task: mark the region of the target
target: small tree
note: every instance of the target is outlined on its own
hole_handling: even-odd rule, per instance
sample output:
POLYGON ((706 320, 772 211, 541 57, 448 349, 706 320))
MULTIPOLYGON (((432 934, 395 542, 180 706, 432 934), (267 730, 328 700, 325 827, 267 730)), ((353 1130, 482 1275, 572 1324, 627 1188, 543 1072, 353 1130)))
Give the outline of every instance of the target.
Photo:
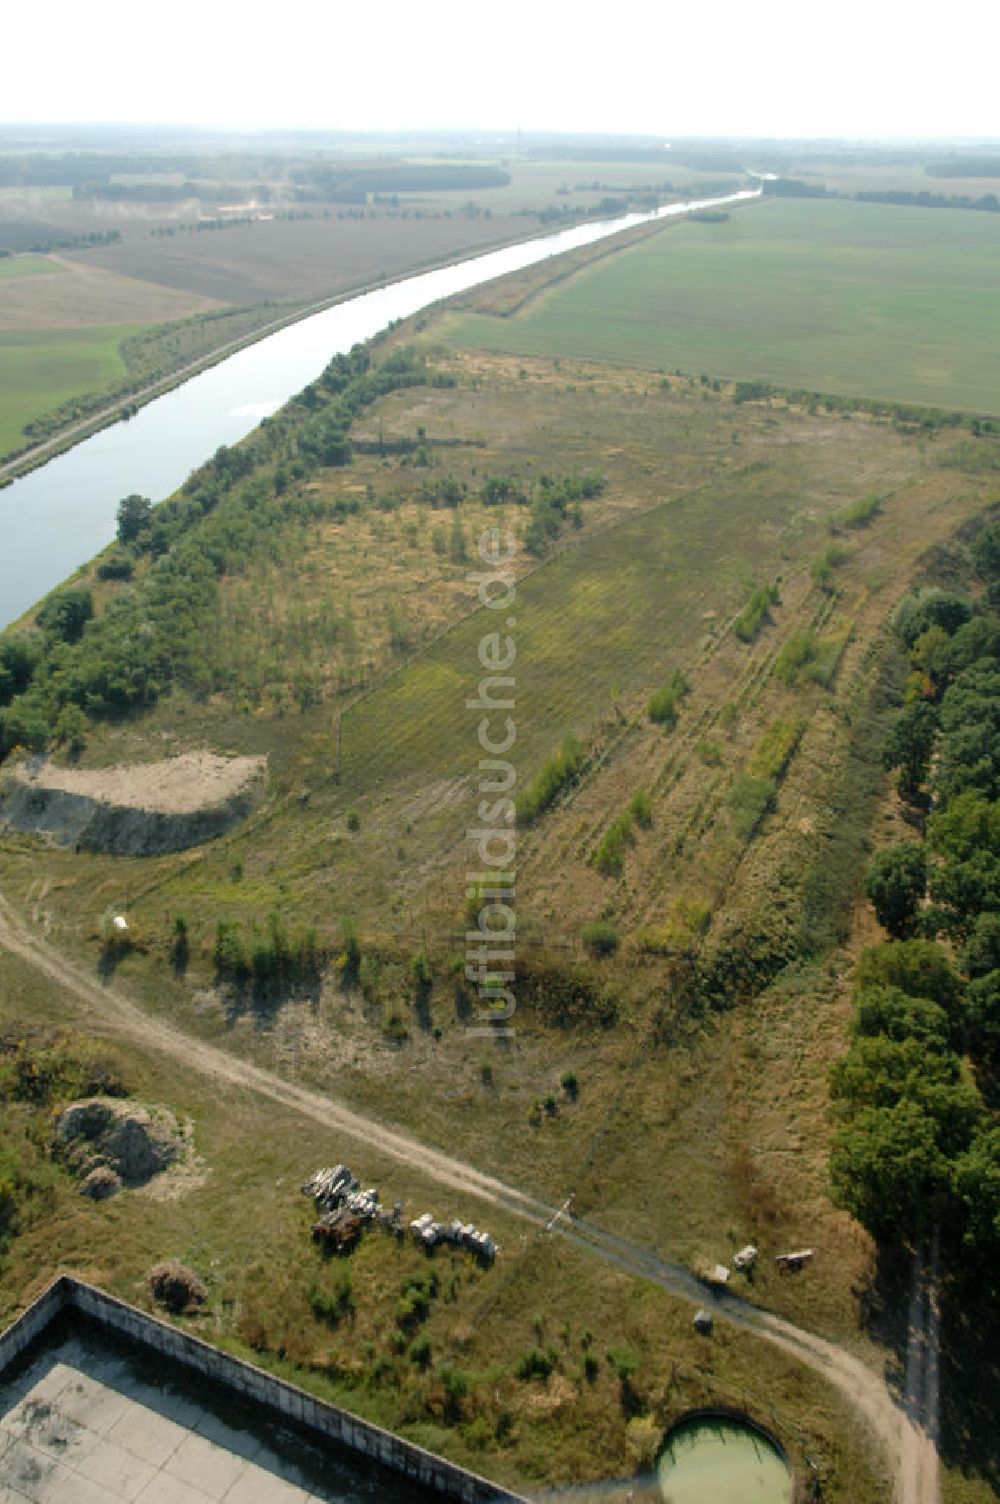
POLYGON ((899 768, 897 787, 904 798, 913 800, 926 780, 937 729, 937 713, 932 705, 923 700, 917 700, 906 706, 896 721, 887 739, 882 760, 886 769, 899 768))
POLYGON ((868 868, 866 879, 866 894, 874 906, 877 919, 894 939, 904 939, 912 934, 919 909, 926 890, 927 878, 926 861, 922 847, 912 842, 905 842, 884 849, 876 854, 868 868))
POLYGON ((123 544, 132 543, 151 523, 152 506, 150 500, 137 494, 131 494, 120 501, 117 514, 117 538, 123 544))

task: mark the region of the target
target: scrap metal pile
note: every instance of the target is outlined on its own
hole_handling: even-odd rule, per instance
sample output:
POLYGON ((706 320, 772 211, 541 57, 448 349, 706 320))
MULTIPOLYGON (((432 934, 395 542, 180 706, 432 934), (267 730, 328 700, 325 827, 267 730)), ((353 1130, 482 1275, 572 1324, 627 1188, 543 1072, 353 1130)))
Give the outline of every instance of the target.
MULTIPOLYGON (((312 1236, 329 1250, 347 1251, 358 1241, 365 1226, 377 1222, 400 1238, 404 1236, 403 1203, 397 1200, 391 1210, 381 1207, 376 1188, 361 1189, 359 1182, 345 1164, 319 1169, 301 1188, 303 1193, 313 1197, 319 1217, 312 1225, 312 1236)), ((480 1230, 472 1223, 462 1223, 457 1218, 446 1224, 435 1220, 429 1211, 408 1224, 415 1243, 430 1251, 440 1243, 466 1248, 485 1264, 492 1264, 498 1251, 497 1245, 489 1234, 480 1230)))

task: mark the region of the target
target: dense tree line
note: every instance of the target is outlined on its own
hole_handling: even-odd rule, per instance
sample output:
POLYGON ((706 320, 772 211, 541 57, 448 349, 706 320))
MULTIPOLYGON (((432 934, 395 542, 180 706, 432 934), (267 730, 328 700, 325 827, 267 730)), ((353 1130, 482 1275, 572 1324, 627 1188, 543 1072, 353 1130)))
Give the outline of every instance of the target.
POLYGON ((866 952, 858 966, 850 1051, 833 1069, 833 1095, 841 1121, 830 1162, 835 1197, 884 1242, 915 1243, 940 1228, 953 1270, 995 1288, 1000 1229, 1000 524, 990 523, 975 538, 970 554, 982 590, 971 597, 932 588, 906 598, 894 613, 893 628, 909 662, 902 706, 885 748, 885 762, 924 837, 878 850, 867 874, 867 893, 890 940, 866 952))

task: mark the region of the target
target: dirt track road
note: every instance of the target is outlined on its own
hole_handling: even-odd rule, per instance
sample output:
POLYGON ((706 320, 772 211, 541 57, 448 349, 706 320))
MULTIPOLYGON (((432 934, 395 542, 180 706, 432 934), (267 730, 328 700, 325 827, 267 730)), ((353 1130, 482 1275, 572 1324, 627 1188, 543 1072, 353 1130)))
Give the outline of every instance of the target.
POLYGON ((939 1240, 936 1233, 926 1268, 920 1255, 914 1254, 911 1294, 908 1316, 909 1335, 906 1365, 905 1406, 909 1424, 904 1429, 900 1473, 900 1496, 924 1504, 940 1504, 940 1472, 938 1448, 939 1414, 940 1314, 938 1296, 939 1262, 939 1240))
MULTIPOLYGON (((209 1079, 248 1090, 417 1169, 447 1187, 489 1202, 542 1230, 553 1218, 556 1208, 326 1097, 192 1037, 141 1010, 119 988, 102 985, 30 929, 0 895, 0 949, 11 952, 75 996, 100 1018, 102 1033, 178 1061, 209 1079)), ((581 1249, 696 1306, 710 1305, 716 1317, 773 1344, 829 1381, 864 1419, 888 1461, 895 1481, 895 1504, 938 1504, 937 1468, 929 1463, 927 1434, 914 1416, 913 1407, 900 1408, 882 1377, 844 1349, 729 1294, 712 1297, 690 1272, 583 1219, 559 1218, 555 1230, 581 1249), (914 1468, 913 1458, 924 1459, 914 1468)))

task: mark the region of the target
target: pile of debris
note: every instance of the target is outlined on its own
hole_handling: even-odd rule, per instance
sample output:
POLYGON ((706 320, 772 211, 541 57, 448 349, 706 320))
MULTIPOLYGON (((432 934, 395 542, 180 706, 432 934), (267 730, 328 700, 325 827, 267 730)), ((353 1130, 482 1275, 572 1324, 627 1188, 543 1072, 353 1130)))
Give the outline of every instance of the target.
MULTIPOLYGON (((396 1201, 391 1210, 381 1207, 376 1187, 361 1190, 359 1182, 346 1165, 339 1164, 332 1167, 319 1169, 301 1188, 303 1193, 312 1196, 319 1214, 311 1229, 313 1237, 331 1251, 346 1251, 355 1245, 365 1227, 375 1221, 399 1238, 404 1236, 403 1202, 396 1201)), ((456 1219, 447 1224, 436 1221, 428 1211, 408 1224, 414 1240, 429 1252, 440 1243, 467 1248, 486 1264, 492 1264, 498 1251, 495 1240, 471 1223, 463 1223, 456 1219)))
POLYGON ((143 1187, 185 1155, 187 1144, 185 1133, 173 1113, 163 1106, 148 1107, 134 1101, 97 1096, 70 1103, 56 1118, 56 1141, 62 1158, 80 1178, 80 1194, 96 1200, 104 1199, 125 1188, 143 1187))
MULTIPOLYGON (((725 1289, 729 1283, 731 1272, 728 1266, 720 1263, 714 1264, 700 1263, 695 1266, 694 1272, 701 1281, 712 1289, 719 1290, 725 1289)), ((733 1256, 732 1263, 739 1272, 751 1277, 758 1255, 758 1249, 753 1244, 747 1244, 733 1256)))
POLYGON ((464 1224, 454 1218, 448 1225, 435 1221, 431 1213, 425 1213, 420 1217, 410 1222, 410 1230, 414 1240, 429 1250, 442 1241, 457 1247, 466 1247, 485 1263, 492 1263, 496 1257, 497 1246, 489 1234, 481 1231, 472 1223, 464 1224))

